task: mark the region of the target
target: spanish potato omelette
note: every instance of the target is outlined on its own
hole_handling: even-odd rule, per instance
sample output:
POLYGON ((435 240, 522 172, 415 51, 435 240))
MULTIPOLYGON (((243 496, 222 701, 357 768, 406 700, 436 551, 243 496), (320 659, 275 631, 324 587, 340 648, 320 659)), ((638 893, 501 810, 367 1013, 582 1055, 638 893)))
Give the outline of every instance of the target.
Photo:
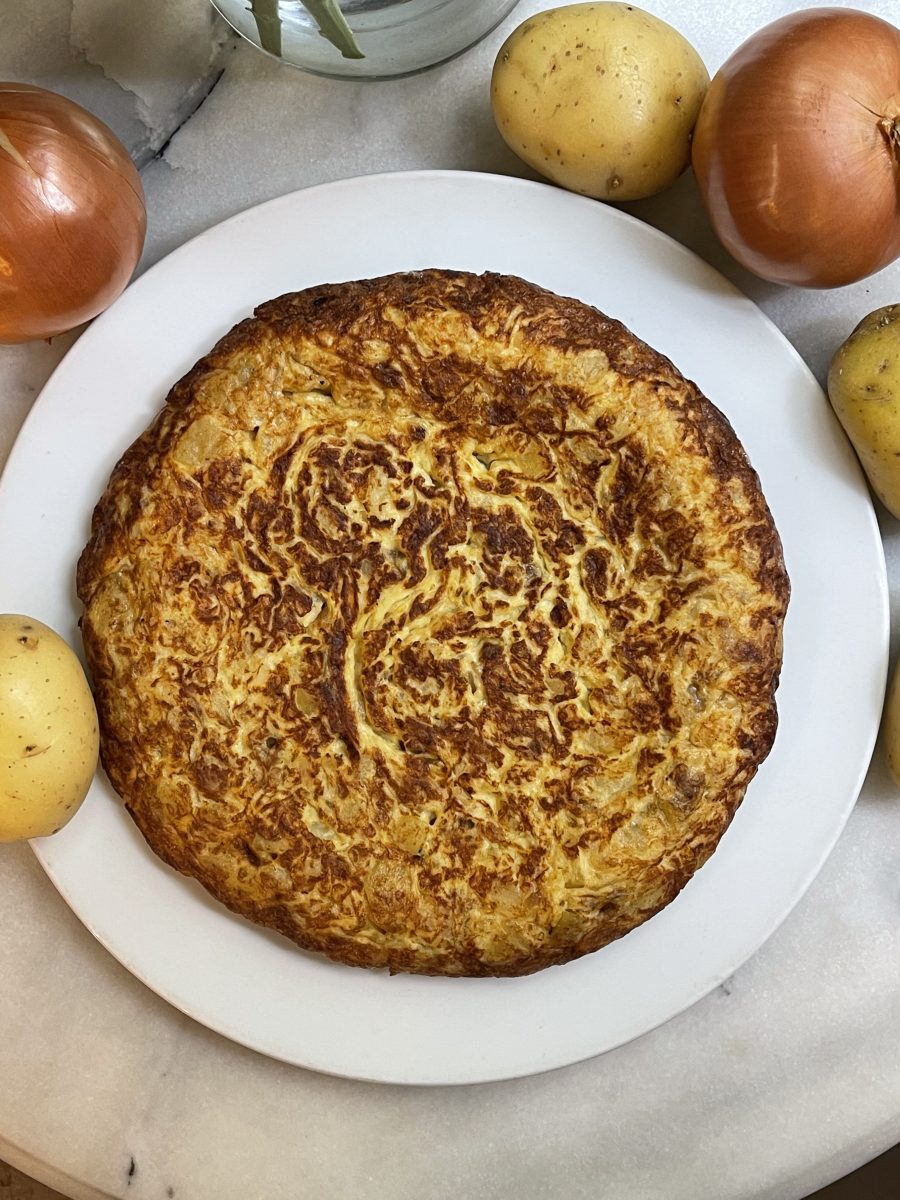
POLYGON ((98 505, 77 573, 84 643, 101 721, 102 762, 152 850, 238 913, 346 964, 443 975, 520 975, 581 956, 628 932, 670 902, 716 847, 774 738, 783 624, 789 589, 778 535, 751 465, 726 419, 671 363, 596 309, 509 276, 432 270, 312 288, 262 304, 176 384, 156 419, 120 460, 98 505))

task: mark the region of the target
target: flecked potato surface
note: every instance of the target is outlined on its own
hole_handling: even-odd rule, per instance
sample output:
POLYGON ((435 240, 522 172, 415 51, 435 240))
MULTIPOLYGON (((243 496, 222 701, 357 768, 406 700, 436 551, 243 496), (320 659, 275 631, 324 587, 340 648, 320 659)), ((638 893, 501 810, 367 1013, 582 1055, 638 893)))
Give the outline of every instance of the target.
POLYGON ((586 3, 550 9, 526 20, 511 34, 498 53, 491 79, 491 104, 498 130, 513 151, 542 175, 574 192, 605 201, 630 201, 650 196, 671 185, 689 165, 691 137, 710 78, 700 55, 678 31, 650 13, 623 3, 586 3))

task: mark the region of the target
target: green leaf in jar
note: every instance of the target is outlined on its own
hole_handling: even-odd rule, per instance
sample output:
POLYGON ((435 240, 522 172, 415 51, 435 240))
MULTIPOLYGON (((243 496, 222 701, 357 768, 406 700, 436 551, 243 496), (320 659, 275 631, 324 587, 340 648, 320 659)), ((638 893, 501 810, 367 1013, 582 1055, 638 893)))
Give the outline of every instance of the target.
POLYGON ((354 35, 338 5, 337 0, 302 0, 304 5, 319 27, 320 33, 332 43, 345 58, 360 59, 365 57, 358 44, 354 35))
MULTIPOLYGON (((318 26, 320 33, 338 49, 345 58, 360 59, 365 57, 336 0, 300 0, 318 26)), ((261 48, 280 58, 282 52, 281 21, 279 10, 279 0, 250 0, 251 10, 255 20, 261 48)))
POLYGON ((251 0, 251 11, 256 23, 261 48, 271 54, 281 57, 281 19, 279 13, 278 0, 251 0))

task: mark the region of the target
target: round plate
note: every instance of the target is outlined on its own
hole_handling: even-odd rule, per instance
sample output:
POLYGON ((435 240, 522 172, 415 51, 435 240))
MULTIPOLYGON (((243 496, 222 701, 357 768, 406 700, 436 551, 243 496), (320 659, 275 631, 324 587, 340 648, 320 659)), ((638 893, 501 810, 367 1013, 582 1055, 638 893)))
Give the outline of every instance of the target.
POLYGON ((515 274, 603 309, 674 361, 728 415, 758 472, 781 535, 793 591, 786 627, 778 739, 715 854, 670 907, 625 938, 587 958, 519 980, 451 980, 398 976, 336 965, 234 916, 151 855, 104 778, 98 777, 82 811, 63 832, 33 845, 50 878, 87 927, 126 967, 172 1004, 228 1037, 290 1063, 362 1079, 423 1084, 477 1082, 530 1074, 594 1056, 653 1028, 700 998, 739 967, 779 925, 814 878, 849 815, 862 782, 877 732, 887 665, 888 608, 884 561, 876 521, 858 466, 817 384, 795 351, 756 307, 708 265, 661 233, 610 207, 538 183, 479 174, 424 172, 365 177, 303 190, 247 211, 198 236, 145 274, 74 344, 37 401, 13 450, 0 489, 0 536, 4 553, 4 607, 43 619, 78 645, 74 563, 88 536, 90 513, 118 456, 147 425, 177 378, 258 302, 305 286, 431 266, 515 274))

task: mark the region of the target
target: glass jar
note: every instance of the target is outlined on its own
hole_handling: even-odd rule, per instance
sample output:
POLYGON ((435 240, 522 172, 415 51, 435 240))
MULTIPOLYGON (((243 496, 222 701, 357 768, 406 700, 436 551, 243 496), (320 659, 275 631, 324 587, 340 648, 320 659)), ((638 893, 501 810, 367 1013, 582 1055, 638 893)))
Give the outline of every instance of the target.
POLYGON ((332 77, 382 79, 412 74, 451 59, 486 36, 512 11, 518 0, 337 0, 337 7, 345 19, 348 36, 336 33, 321 0, 310 0, 308 7, 299 0, 211 0, 215 7, 235 30, 258 47, 305 71, 332 77), (327 26, 344 51, 322 32, 327 26))

